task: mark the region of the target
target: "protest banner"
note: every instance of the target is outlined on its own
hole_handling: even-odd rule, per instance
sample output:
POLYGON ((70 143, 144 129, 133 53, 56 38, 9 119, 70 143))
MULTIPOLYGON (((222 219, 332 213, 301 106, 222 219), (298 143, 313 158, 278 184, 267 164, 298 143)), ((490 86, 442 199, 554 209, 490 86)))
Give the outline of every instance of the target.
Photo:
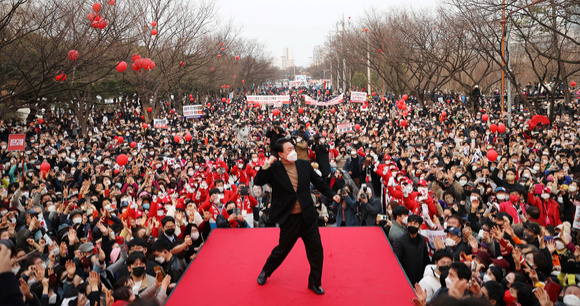
POLYGON ((167 123, 169 122, 165 119, 154 119, 154 127, 157 128, 163 128, 163 129, 167 128, 167 123))
POLYGON ((281 106, 283 104, 291 104, 290 95, 268 95, 266 96, 247 96, 247 99, 248 103, 273 105, 277 107, 281 106))
POLYGON ((350 98, 350 102, 358 103, 362 103, 366 102, 367 94, 368 93, 362 92, 351 92, 350 98))
POLYGON ((435 251, 435 248, 434 243, 436 239, 436 238, 440 238, 444 242, 448 234, 446 232, 442 230, 436 231, 430 230, 426 230, 424 234, 426 238, 429 249, 429 255, 432 256, 435 251))
POLYGON ((24 134, 10 134, 8 144, 7 151, 23 151, 25 148, 25 141, 26 135, 24 134))
POLYGON ((184 118, 189 119, 198 119, 203 117, 203 109, 201 105, 186 105, 188 106, 183 106, 183 114, 184 118))
POLYGON ((344 123, 342 124, 338 124, 337 127, 337 133, 346 133, 351 132, 353 131, 353 127, 352 123, 344 123))

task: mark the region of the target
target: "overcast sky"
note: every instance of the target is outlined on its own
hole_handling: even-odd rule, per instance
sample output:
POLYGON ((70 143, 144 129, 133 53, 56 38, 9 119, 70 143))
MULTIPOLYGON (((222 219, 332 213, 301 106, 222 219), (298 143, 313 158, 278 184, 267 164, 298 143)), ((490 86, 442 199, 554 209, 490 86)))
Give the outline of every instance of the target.
POLYGON ((346 21, 351 16, 351 22, 355 22, 357 18, 364 15, 365 10, 378 9, 382 10, 401 5, 416 7, 434 6, 435 0, 408 0, 404 1, 396 0, 337 0, 329 1, 311 0, 275 1, 253 0, 217 0, 218 13, 225 18, 232 18, 237 26, 243 26, 244 30, 242 36, 252 38, 257 38, 262 42, 266 44, 272 56, 279 58, 282 54, 283 48, 287 47, 293 50, 296 66, 310 66, 314 46, 323 44, 330 31, 343 15, 346 21))

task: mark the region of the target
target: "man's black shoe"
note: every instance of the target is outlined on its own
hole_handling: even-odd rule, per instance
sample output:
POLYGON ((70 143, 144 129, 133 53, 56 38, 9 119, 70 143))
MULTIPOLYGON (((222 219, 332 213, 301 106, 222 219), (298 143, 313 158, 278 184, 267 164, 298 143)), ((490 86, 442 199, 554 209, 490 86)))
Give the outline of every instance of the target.
POLYGON ((264 285, 266 283, 267 277, 268 277, 264 271, 262 271, 259 275, 257 279, 258 284, 260 285, 264 285))
POLYGON ((318 286, 313 286, 309 284, 308 287, 308 289, 312 290, 315 294, 319 295, 323 295, 324 293, 324 289, 323 291, 322 287, 318 286))

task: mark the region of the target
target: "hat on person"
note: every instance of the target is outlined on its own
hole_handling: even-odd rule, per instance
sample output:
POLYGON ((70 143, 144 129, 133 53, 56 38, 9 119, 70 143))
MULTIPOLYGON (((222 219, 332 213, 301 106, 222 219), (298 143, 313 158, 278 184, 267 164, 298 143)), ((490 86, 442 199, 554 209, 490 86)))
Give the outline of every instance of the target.
POLYGON ((472 255, 477 258, 486 266, 484 267, 488 267, 491 261, 491 255, 488 253, 484 251, 480 251, 472 255))
POLYGON ((239 163, 243 163, 245 162, 241 159, 240 159, 236 162, 239 163))
POLYGON ((491 260, 494 265, 499 267, 505 270, 505 271, 509 271, 510 270, 510 266, 509 262, 502 257, 501 256, 496 259, 492 258, 491 259, 491 260))
POLYGON ((85 243, 80 245, 79 247, 79 251, 86 253, 90 252, 94 250, 94 244, 91 242, 87 242, 85 243))
POLYGON ((418 181, 417 186, 426 186, 428 185, 426 180, 424 179, 422 179, 418 181))
POLYGON ((469 182, 465 185, 473 188, 475 188, 476 187, 474 183, 473 182, 469 182))
POLYGON ((455 236, 462 237, 462 232, 459 228, 455 227, 449 227, 444 231, 450 233, 455 236))
POLYGON ((68 229, 70 226, 70 225, 66 223, 62 223, 58 228, 57 234, 59 238, 61 238, 62 241, 62 237, 68 233, 68 229))
POLYGON ((499 186, 495 189, 495 193, 502 192, 507 192, 505 188, 501 186, 499 186))
POLYGON ((71 211, 70 216, 71 221, 75 215, 77 215, 82 214, 80 210, 76 209, 75 209, 71 211))
POLYGON ((540 226, 536 223, 534 222, 530 222, 524 226, 527 230, 528 229, 534 233, 535 235, 539 235, 541 232, 540 226))

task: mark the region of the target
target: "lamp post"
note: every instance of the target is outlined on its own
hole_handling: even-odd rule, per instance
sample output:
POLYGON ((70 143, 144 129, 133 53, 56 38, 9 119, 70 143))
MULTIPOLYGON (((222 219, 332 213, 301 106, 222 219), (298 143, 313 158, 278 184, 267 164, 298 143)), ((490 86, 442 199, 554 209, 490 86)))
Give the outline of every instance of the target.
POLYGON ((367 77, 368 81, 367 88, 368 95, 371 95, 371 81, 370 62, 370 48, 369 37, 368 35, 369 29, 367 28, 363 29, 359 29, 360 31, 365 32, 367 44, 367 77))

